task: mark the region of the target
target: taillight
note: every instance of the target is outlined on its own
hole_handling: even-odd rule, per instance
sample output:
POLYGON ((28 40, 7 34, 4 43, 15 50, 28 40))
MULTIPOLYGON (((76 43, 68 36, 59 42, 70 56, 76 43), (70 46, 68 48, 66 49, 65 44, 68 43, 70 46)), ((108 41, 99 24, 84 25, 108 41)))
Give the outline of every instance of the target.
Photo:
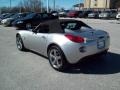
POLYGON ((77 43, 83 43, 84 42, 84 38, 79 36, 76 36, 69 34, 64 35, 70 40, 77 43))

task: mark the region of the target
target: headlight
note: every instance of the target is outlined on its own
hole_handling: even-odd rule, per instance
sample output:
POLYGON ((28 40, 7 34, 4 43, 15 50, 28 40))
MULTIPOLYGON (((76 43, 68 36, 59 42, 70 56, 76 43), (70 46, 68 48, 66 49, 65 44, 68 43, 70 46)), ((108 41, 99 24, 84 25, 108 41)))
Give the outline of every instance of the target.
POLYGON ((1 21, 4 23, 7 22, 7 19, 5 19, 1 21))
POLYGON ((23 23, 23 21, 18 21, 17 24, 23 23))

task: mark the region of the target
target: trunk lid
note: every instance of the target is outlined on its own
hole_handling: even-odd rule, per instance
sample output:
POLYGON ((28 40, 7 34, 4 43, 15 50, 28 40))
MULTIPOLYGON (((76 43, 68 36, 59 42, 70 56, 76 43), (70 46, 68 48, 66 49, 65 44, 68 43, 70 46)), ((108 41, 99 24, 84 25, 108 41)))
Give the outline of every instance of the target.
POLYGON ((101 30, 89 29, 88 27, 87 29, 75 30, 74 31, 66 29, 65 32, 73 35, 83 37, 84 38, 86 42, 93 41, 100 39, 104 39, 105 37, 105 32, 101 30))

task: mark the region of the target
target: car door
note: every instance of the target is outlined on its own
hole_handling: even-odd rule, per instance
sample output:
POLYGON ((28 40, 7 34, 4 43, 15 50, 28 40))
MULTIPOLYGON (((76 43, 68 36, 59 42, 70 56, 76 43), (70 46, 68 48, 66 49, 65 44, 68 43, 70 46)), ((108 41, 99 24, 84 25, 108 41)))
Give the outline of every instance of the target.
POLYGON ((29 33, 27 40, 27 42, 28 48, 36 52, 40 53, 44 55, 45 53, 47 43, 48 29, 46 29, 46 26, 40 26, 40 28, 34 31, 30 32, 29 33))

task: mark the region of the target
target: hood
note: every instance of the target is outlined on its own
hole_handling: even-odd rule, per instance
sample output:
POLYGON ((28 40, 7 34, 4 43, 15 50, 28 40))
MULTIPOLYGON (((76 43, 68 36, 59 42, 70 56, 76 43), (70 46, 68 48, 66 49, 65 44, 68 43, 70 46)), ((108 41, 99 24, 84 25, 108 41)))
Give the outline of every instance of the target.
POLYGON ((3 21, 9 21, 14 19, 12 18, 5 18, 7 19, 3 19, 3 21))
POLYGON ((8 18, 5 20, 13 20, 13 18, 8 18))

